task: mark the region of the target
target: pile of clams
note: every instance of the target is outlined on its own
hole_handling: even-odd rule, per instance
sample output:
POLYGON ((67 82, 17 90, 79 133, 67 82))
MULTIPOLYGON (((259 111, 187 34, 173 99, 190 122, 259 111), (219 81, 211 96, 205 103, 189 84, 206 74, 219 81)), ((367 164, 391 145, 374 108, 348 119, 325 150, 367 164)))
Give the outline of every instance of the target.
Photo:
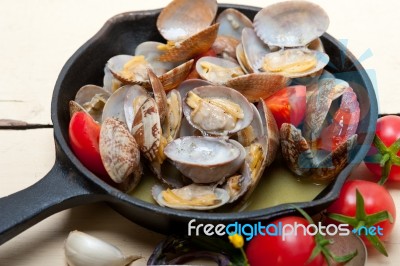
POLYGON ((85 112, 101 125, 99 148, 102 161, 107 172, 116 187, 126 192, 132 191, 142 178, 144 167, 153 172, 159 182, 149 191, 159 205, 179 209, 210 210, 229 203, 246 200, 254 190, 261 178, 268 178, 267 167, 272 164, 276 157, 282 157, 289 169, 301 178, 310 178, 315 181, 332 180, 347 164, 349 151, 354 147, 357 137, 356 133, 360 112, 356 95, 347 83, 324 71, 329 59, 319 38, 328 28, 329 18, 323 9, 316 5, 305 1, 288 1, 271 5, 259 11, 252 21, 236 9, 226 9, 217 16, 217 0, 194 1, 190 0, 175 0, 161 11, 156 25, 166 43, 147 41, 138 45, 133 55, 114 55, 105 65, 103 86, 87 85, 80 88, 74 101, 70 101, 70 113, 85 112), (304 120, 298 127, 285 122, 279 129, 272 113, 264 100, 291 84, 301 84, 307 86, 307 107, 304 120), (332 140, 336 141, 335 149, 326 148, 332 140), (343 123, 343 117, 350 117, 351 123, 343 123))

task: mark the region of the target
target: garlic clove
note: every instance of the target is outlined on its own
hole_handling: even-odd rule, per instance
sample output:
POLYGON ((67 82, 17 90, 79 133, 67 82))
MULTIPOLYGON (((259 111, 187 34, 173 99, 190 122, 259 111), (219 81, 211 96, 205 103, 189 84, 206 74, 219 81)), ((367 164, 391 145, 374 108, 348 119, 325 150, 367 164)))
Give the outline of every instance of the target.
POLYGON ((124 266, 132 262, 141 258, 140 256, 125 256, 117 247, 95 237, 79 231, 71 231, 64 245, 66 259, 69 266, 124 266))

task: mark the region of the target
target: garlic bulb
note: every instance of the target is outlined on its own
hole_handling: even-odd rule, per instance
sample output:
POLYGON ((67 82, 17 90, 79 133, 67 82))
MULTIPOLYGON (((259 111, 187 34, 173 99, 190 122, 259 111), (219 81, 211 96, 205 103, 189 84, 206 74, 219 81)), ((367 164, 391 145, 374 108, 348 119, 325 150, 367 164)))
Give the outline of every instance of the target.
POLYGON ((125 257, 121 251, 116 247, 106 242, 85 233, 78 231, 71 231, 65 243, 65 254, 68 265, 73 266, 124 266, 142 257, 139 256, 129 256, 125 257))

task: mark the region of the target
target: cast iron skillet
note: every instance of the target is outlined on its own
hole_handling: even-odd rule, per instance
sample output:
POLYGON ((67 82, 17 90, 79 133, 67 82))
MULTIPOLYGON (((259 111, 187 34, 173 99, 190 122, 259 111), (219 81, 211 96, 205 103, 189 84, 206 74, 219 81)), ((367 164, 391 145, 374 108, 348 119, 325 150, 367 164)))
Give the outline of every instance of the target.
MULTIPOLYGON (((52 100, 51 115, 54 126, 56 157, 55 165, 46 176, 31 187, 1 199, 0 204, 0 245, 38 222, 59 211, 79 205, 102 201, 109 202, 115 210, 136 223, 153 230, 164 233, 187 232, 187 222, 194 218, 199 223, 220 223, 264 221, 293 212, 292 208, 287 204, 277 206, 261 210, 236 213, 213 213, 176 210, 162 207, 139 200, 123 193, 106 184, 85 168, 74 155, 68 144, 68 131, 69 117, 68 102, 73 99, 78 89, 85 84, 102 84, 103 69, 108 59, 117 54, 133 54, 136 46, 145 40, 163 41, 156 28, 156 20, 160 10, 123 13, 111 18, 98 33, 74 53, 62 69, 54 89, 52 100)), ((359 136, 358 145, 351 157, 351 162, 329 186, 312 201, 295 204, 311 213, 319 212, 326 207, 337 197, 343 184, 353 167, 361 162, 368 150, 373 138, 377 116, 377 102, 373 87, 365 71, 357 60, 348 50, 329 34, 325 34, 321 39, 331 60, 328 70, 336 74, 338 78, 348 81, 357 94, 361 109, 361 119, 358 131, 359 136)), ((252 19, 260 8, 232 5, 220 5, 219 12, 229 7, 236 8, 252 19)))

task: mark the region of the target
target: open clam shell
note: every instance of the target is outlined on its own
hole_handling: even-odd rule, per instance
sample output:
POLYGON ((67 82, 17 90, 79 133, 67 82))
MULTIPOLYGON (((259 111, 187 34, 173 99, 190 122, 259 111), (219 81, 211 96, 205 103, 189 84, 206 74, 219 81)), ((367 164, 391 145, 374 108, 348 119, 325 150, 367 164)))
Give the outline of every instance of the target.
POLYGON ((164 206, 171 208, 185 210, 209 210, 217 208, 227 203, 229 199, 229 196, 227 191, 223 189, 205 185, 192 184, 181 188, 169 190, 165 190, 161 185, 155 185, 152 189, 152 195, 155 200, 159 205, 164 206), (165 198, 166 195, 172 195, 173 199, 165 198))
POLYGON ((222 35, 218 35, 215 40, 211 48, 218 56, 231 61, 235 62, 237 58, 236 57, 236 48, 240 43, 240 41, 231 37, 222 35))
POLYGON ((131 86, 127 85, 120 88, 111 95, 107 101, 103 109, 102 117, 102 121, 105 121, 106 119, 111 117, 125 123, 126 119, 125 115, 124 104, 127 92, 127 91, 131 89, 131 86))
POLYGON ((279 74, 261 73, 253 73, 233 78, 227 81, 224 85, 234 89, 241 93, 248 101, 253 102, 257 102, 260 98, 265 99, 272 95, 279 90, 285 87, 290 82, 289 78, 279 74))
MULTIPOLYGON (((125 97, 123 103, 124 113, 126 122, 128 129, 132 128, 133 121, 141 105, 150 97, 147 92, 144 88, 138 85, 126 85, 127 90, 126 88, 125 97)), ((114 103, 119 105, 122 103, 118 102, 114 103)))
POLYGON ((125 84, 137 84, 143 86, 148 86, 148 80, 147 69, 151 67, 150 63, 146 60, 144 56, 120 55, 116 55, 111 58, 107 61, 106 65, 116 79, 125 84))
POLYGON ((146 158, 151 162, 155 160, 158 154, 160 145, 161 135, 161 130, 160 119, 156 102, 153 98, 148 98, 143 104, 140 108, 135 117, 133 122, 133 126, 131 132, 137 142, 139 146, 140 150, 146 158))
POLYGON ((244 49, 242 43, 241 43, 236 46, 236 58, 238 62, 242 68, 243 70, 246 74, 253 73, 253 70, 251 66, 250 66, 248 61, 244 52, 244 49))
POLYGON ((241 198, 242 201, 248 199, 261 179, 265 170, 274 160, 277 154, 279 146, 279 132, 274 117, 262 99, 261 99, 257 106, 257 112, 260 117, 260 122, 265 133, 259 136, 255 139, 246 148, 246 157, 245 162, 242 166, 240 175, 235 175, 228 178, 224 187, 228 192, 230 196, 230 203, 235 201, 241 198))
POLYGON ((246 157, 246 151, 242 144, 232 139, 228 139, 227 141, 238 148, 240 152, 240 154, 235 160, 232 164, 230 171, 227 175, 228 176, 230 176, 234 174, 241 168, 246 157))
POLYGON ((266 157, 265 166, 269 166, 275 159, 279 147, 280 139, 278 126, 272 113, 267 106, 263 100, 264 99, 260 99, 259 104, 258 102, 257 108, 261 118, 265 135, 257 139, 265 138, 265 148, 267 156, 266 157))
POLYGON ((257 13, 254 19, 253 25, 257 34, 266 44, 281 47, 299 47, 304 46, 322 35, 327 29, 329 25, 329 18, 326 12, 319 6, 313 3, 305 1, 285 1, 267 6, 257 13))
POLYGON ((219 24, 214 24, 178 43, 175 43, 172 47, 168 47, 165 51, 159 58, 160 61, 165 62, 174 62, 185 61, 190 59, 200 54, 205 52, 211 48, 215 40, 216 40, 219 24))
POLYGON ((136 47, 135 51, 135 55, 143 55, 145 58, 147 62, 149 62, 152 67, 152 69, 157 76, 160 76, 179 65, 179 63, 167 62, 162 62, 158 60, 160 56, 165 52, 157 48, 165 44, 161 43, 152 41, 148 41, 146 42, 141 43, 136 47))
POLYGON ((70 101, 69 102, 69 109, 70 117, 72 117, 74 113, 82 111, 83 112, 88 113, 81 105, 76 102, 72 100, 70 101))
MULTIPOLYGON (((125 183, 133 184, 131 181, 126 181, 130 178, 138 179, 141 175, 140 156, 140 152, 137 144, 134 138, 123 123, 112 118, 107 118, 102 124, 100 132, 99 147, 101 158, 105 168, 111 179, 118 184, 125 183)), ((129 185, 129 189, 132 189, 131 185, 129 185)), ((134 181, 136 185, 138 181, 134 181)))
POLYGON ((250 19, 238 10, 232 8, 228 8, 221 12, 215 21, 220 24, 219 30, 218 31, 218 35, 228 36, 240 41, 243 28, 250 27, 252 28, 252 23, 250 19))
POLYGON ((167 106, 168 110, 166 119, 162 125, 162 129, 163 135, 167 140, 168 142, 176 138, 179 133, 181 125, 183 115, 182 106, 182 99, 180 93, 176 90, 171 90, 167 96, 167 106))
POLYGON ((260 113, 257 108, 254 104, 252 105, 253 111, 253 119, 250 125, 237 133, 238 141, 239 143, 245 147, 249 146, 252 142, 261 137, 265 135, 264 130, 263 119, 262 121, 260 113))
POLYGON ((214 21, 218 6, 216 0, 205 0, 201 1, 183 0, 174 0, 163 9, 157 19, 157 27, 161 35, 167 40, 176 42, 184 40, 208 27, 214 21))
POLYGON ((168 144, 164 149, 165 154, 183 175, 191 179, 196 183, 212 183, 221 181, 232 173, 232 168, 240 166, 240 162, 236 161, 241 154, 240 149, 235 145, 229 142, 217 138, 209 137, 203 137, 189 136, 176 139, 168 144))
POLYGON ((287 165, 291 171, 300 176, 307 176, 316 165, 313 154, 306 139, 302 136, 301 131, 294 126, 290 124, 283 123, 280 130, 281 146, 283 158, 285 159, 287 165))
MULTIPOLYGON (((117 55, 108 60, 107 65, 106 65, 115 78, 119 80, 122 84, 140 85, 147 89, 151 87, 147 71, 148 68, 153 69, 149 62, 147 62, 143 55, 142 59, 139 58, 136 63, 132 63, 136 67, 129 68, 128 75, 123 75, 124 66, 130 62, 134 57, 130 55, 117 55)), ((175 88, 183 81, 184 81, 190 72, 193 64, 193 59, 181 64, 174 68, 159 76, 158 77, 163 85, 165 92, 175 88)))
POLYGON ((248 66, 250 67, 251 73, 257 73, 261 72, 263 58, 269 53, 271 53, 271 49, 258 37, 252 28, 243 28, 242 35, 241 39, 243 48, 244 56, 248 66))
POLYGON ((229 80, 235 77, 240 76, 245 74, 239 64, 226 59, 215 57, 206 56, 199 59, 196 63, 196 70, 201 77, 206 80, 212 83, 217 85, 221 85, 225 83, 229 80))
POLYGON ((105 90, 111 94, 112 93, 122 86, 122 82, 117 79, 116 79, 110 70, 106 65, 104 68, 103 86, 104 90, 105 90))
POLYGON ((344 168, 350 160, 351 151, 355 147, 357 140, 357 135, 353 135, 343 142, 333 151, 329 153, 325 151, 317 150, 312 150, 305 138, 301 135, 301 131, 294 126, 293 125, 284 123, 281 127, 280 132, 282 154, 290 170, 299 176, 308 177, 318 182, 323 181, 330 180, 336 177, 344 168))
POLYGON ((104 106, 110 96, 110 93, 101 87, 94 85, 85 85, 79 89, 75 97, 75 102, 78 104, 98 122, 101 122, 101 119, 104 106))
POLYGON ((222 135, 229 135, 237 132, 248 126, 253 119, 253 110, 251 105, 243 95, 236 91, 230 88, 222 86, 214 86, 204 86, 193 89, 192 92, 203 99, 209 99, 226 100, 235 104, 243 113, 243 117, 236 120, 233 124, 228 124, 233 128, 226 128, 228 123, 224 116, 229 116, 224 109, 218 107, 222 113, 220 114, 215 112, 216 108, 208 108, 206 102, 206 107, 201 106, 196 109, 192 109, 187 103, 188 98, 190 91, 183 100, 183 111, 186 118, 191 125, 202 132, 203 134, 222 135))
POLYGON ((160 122, 163 123, 167 115, 168 109, 167 97, 165 91, 161 82, 155 74, 151 69, 148 69, 148 75, 153 92, 154 98, 157 104, 159 114, 160 118, 160 122))
POLYGON ((205 80, 199 79, 189 79, 191 80, 186 80, 181 83, 177 89, 177 90, 180 94, 182 99, 185 98, 187 93, 192 90, 198 87, 211 85, 213 84, 205 80))
POLYGON ((317 51, 304 48, 295 48, 293 49, 287 49, 274 52, 266 54, 263 58, 262 63, 262 67, 263 71, 270 73, 280 74, 287 77, 292 78, 296 78, 305 77, 311 75, 320 71, 329 63, 329 57, 327 54, 317 51))
POLYGON ((192 68, 192 67, 194 60, 192 59, 172 69, 161 76, 159 78, 163 86, 165 91, 167 92, 178 87, 186 78, 189 74, 192 68))
POLYGON ((318 81, 318 88, 312 93, 308 99, 307 104, 306 112, 303 129, 303 133, 305 138, 310 141, 314 141, 319 137, 323 127, 324 122, 331 106, 333 100, 341 96, 348 87, 348 83, 337 80, 333 78, 325 78, 318 81))

